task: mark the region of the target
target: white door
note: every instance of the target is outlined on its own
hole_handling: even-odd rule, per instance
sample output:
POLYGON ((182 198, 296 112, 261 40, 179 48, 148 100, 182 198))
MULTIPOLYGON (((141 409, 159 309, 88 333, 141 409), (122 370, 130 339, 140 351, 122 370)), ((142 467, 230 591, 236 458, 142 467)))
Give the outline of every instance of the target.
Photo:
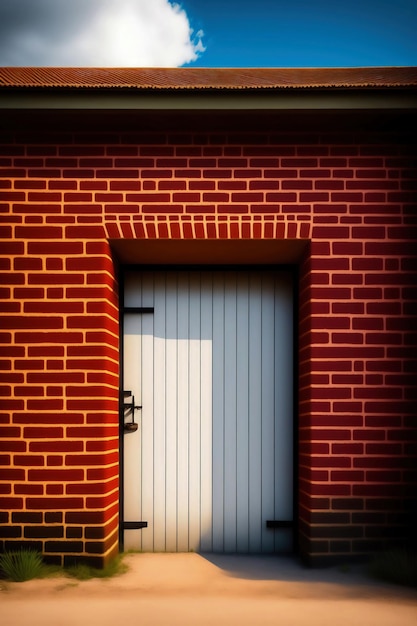
POLYGON ((289 551, 292 544, 292 529, 266 527, 268 522, 291 522, 293 515, 293 312, 292 278, 289 272, 257 271, 128 271, 125 278, 124 349, 124 389, 132 392, 142 409, 134 411, 139 430, 124 434, 124 521, 147 521, 147 528, 124 530, 125 548, 146 551, 188 551, 253 553, 289 551))

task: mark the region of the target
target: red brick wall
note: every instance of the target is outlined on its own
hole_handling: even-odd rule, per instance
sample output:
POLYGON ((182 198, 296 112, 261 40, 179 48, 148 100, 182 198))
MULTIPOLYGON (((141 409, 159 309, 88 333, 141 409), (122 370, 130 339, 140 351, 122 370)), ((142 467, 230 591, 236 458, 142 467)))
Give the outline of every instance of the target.
POLYGON ((304 557, 316 563, 322 558, 366 553, 404 538, 413 515, 416 476, 416 245, 416 159, 405 136, 392 134, 317 133, 248 133, 69 133, 4 133, 0 153, 1 312, 0 347, 0 429, 1 433, 0 532, 3 550, 25 541, 42 550, 52 561, 87 556, 99 562, 117 550, 118 502, 118 306, 116 272, 108 240, 121 238, 180 239, 303 239, 310 242, 300 264, 299 385, 299 546, 304 557))

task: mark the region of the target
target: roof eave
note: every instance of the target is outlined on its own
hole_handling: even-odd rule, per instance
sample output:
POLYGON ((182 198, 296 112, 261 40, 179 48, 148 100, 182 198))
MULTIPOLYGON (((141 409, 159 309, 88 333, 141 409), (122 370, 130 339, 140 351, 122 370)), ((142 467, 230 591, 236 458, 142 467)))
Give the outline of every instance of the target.
POLYGON ((329 87, 233 88, 174 88, 94 87, 37 87, 0 88, 0 110, 150 110, 155 111, 208 110, 351 110, 417 109, 417 90, 415 86, 387 87, 329 87))

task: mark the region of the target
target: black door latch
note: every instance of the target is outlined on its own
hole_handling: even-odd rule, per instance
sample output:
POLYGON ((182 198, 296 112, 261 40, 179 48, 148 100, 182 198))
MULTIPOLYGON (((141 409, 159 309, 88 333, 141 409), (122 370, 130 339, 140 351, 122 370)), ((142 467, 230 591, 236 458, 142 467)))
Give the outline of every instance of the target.
POLYGON ((123 391, 123 419, 127 416, 131 415, 131 421, 125 422, 123 420, 123 426, 125 432, 136 432, 138 429, 138 423, 134 421, 134 414, 135 410, 143 409, 141 405, 136 405, 134 396, 131 391, 123 391), (125 398, 131 398, 131 402, 125 402, 125 398))

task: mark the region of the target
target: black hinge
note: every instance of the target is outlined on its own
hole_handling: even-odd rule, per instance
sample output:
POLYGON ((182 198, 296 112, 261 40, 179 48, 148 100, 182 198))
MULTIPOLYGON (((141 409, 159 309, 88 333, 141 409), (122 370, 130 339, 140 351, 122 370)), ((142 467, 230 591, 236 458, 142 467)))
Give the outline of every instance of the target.
POLYGON ((154 312, 154 307, 131 307, 127 306, 129 307, 124 307, 124 312, 127 313, 148 314, 153 314, 154 312))
POLYGON ((123 528, 126 530, 140 529, 145 528, 148 526, 148 522, 142 521, 134 521, 130 522, 126 521, 124 522, 123 523, 123 528))
POLYGON ((274 529, 293 528, 294 524, 294 522, 289 520, 267 520, 266 523, 266 527, 269 528, 274 529))

